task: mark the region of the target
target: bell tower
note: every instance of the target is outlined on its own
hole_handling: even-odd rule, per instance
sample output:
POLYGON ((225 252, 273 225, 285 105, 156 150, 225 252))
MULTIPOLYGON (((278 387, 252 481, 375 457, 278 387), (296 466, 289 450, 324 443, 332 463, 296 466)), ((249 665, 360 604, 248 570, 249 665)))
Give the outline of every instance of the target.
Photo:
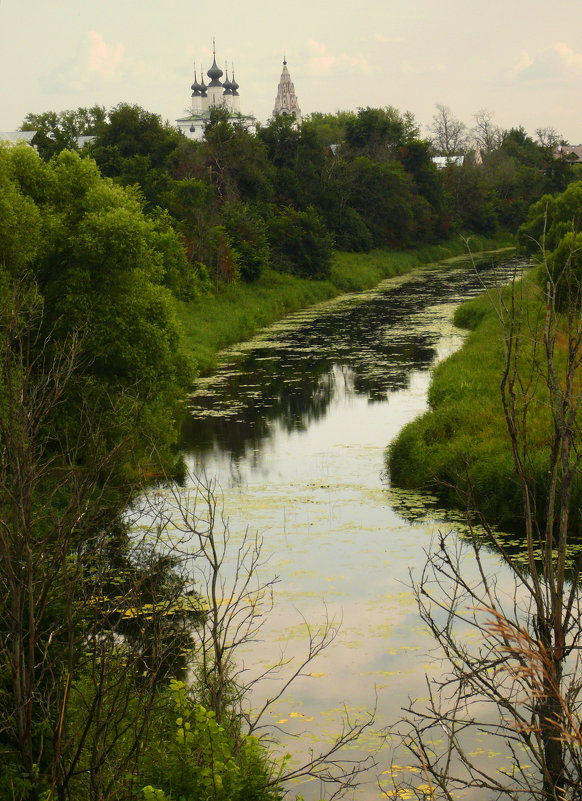
POLYGON ((273 115, 293 115, 297 124, 301 124, 301 111, 297 99, 293 82, 291 80, 290 74, 287 68, 287 63, 284 57, 282 74, 278 86, 278 90, 273 115))

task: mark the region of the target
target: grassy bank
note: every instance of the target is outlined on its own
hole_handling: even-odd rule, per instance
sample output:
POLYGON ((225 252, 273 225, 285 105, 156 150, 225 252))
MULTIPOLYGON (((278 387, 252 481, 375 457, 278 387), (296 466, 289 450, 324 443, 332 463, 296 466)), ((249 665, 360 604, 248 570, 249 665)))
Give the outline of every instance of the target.
MULTIPOLYGON (((218 352, 229 345, 250 338, 256 331, 290 313, 346 292, 362 290, 375 286, 383 279, 409 271, 419 265, 446 259, 463 254, 466 246, 459 237, 439 245, 425 246, 405 251, 375 251, 365 254, 335 252, 330 278, 323 281, 315 281, 270 271, 253 284, 238 283, 226 287, 216 295, 206 296, 192 303, 178 304, 178 311, 188 348, 194 356, 200 373, 204 375, 213 372, 218 352)), ((498 249, 512 244, 508 238, 488 239, 477 237, 470 239, 473 251, 498 249)))
MULTIPOLYGON (((430 490, 446 505, 466 509, 471 496, 471 506, 477 508, 490 523, 511 531, 520 528, 522 503, 521 490, 517 480, 502 405, 500 388, 504 363, 502 328, 488 297, 482 296, 461 306, 454 319, 458 325, 472 329, 461 350, 439 365, 434 372, 429 393, 429 411, 406 427, 388 449, 387 462, 392 482, 398 487, 430 490)), ((552 421, 545 382, 535 378, 540 371, 532 365, 531 344, 541 331, 545 317, 545 302, 531 273, 522 283, 524 290, 524 319, 528 322, 527 334, 532 336, 521 355, 520 368, 533 397, 528 409, 527 439, 532 472, 535 477, 537 500, 536 505, 542 519, 548 479, 548 446, 552 433, 552 421)), ((580 485, 574 490, 573 508, 579 509, 582 493, 580 485)))

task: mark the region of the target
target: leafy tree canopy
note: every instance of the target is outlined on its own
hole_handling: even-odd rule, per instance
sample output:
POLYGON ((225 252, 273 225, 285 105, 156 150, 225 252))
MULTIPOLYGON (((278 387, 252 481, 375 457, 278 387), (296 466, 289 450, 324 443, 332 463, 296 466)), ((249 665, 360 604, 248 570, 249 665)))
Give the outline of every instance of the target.
POLYGON ((543 196, 531 207, 526 221, 519 230, 519 242, 527 253, 534 253, 539 251, 545 237, 545 245, 548 250, 554 250, 565 236, 574 230, 579 231, 582 225, 582 180, 571 183, 562 193, 554 196, 547 194, 543 196))
POLYGON ((162 121, 160 115, 147 111, 136 105, 121 103, 109 112, 107 123, 98 128, 94 155, 99 153, 100 148, 114 147, 122 158, 129 158, 137 155, 149 157, 153 167, 165 166, 169 156, 183 140, 183 136, 174 126, 162 121))
POLYGON ((272 254, 276 268, 308 278, 325 278, 330 274, 333 240, 315 209, 310 209, 304 212, 288 207, 272 218, 269 225, 269 237, 272 254))
POLYGON ((43 336, 55 342, 63 342, 76 332, 82 339, 82 354, 78 385, 79 399, 68 398, 69 423, 74 426, 75 407, 90 393, 97 413, 103 396, 126 397, 132 411, 122 425, 144 433, 143 450, 146 434, 163 447, 175 436, 174 407, 191 379, 192 369, 181 347, 180 332, 175 319, 171 294, 163 285, 168 268, 174 268, 182 248, 170 226, 161 219, 151 220, 142 213, 142 201, 138 193, 120 188, 101 176, 94 162, 65 150, 46 164, 27 146, 12 147, 0 147, 1 270, 9 281, 27 280, 36 286, 43 302, 43 336))
POLYGON ((419 130, 412 115, 408 111, 403 115, 395 108, 389 106, 385 108, 360 108, 357 115, 346 120, 346 127, 345 144, 349 151, 356 155, 363 155, 379 160, 385 160, 393 156, 397 148, 410 140, 419 137, 419 130))
POLYGON ((64 149, 78 149, 77 137, 95 135, 107 119, 107 113, 104 107, 96 105, 90 108, 81 107, 75 110, 67 110, 60 112, 51 111, 38 114, 29 113, 21 126, 21 130, 36 130, 38 134, 33 138, 33 143, 42 157, 47 160, 64 149))
POLYGON ((317 137, 322 144, 327 147, 334 145, 340 145, 345 141, 346 129, 348 122, 354 119, 356 115, 351 111, 338 111, 334 114, 328 113, 314 112, 304 118, 303 125, 316 133, 317 137))

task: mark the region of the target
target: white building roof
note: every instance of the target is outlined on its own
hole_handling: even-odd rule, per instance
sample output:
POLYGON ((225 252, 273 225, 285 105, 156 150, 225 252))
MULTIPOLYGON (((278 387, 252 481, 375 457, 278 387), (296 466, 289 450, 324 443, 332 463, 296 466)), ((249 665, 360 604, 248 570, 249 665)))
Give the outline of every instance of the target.
POLYGON ((15 143, 23 141, 30 144, 33 138, 37 132, 35 129, 31 131, 22 131, 0 132, 0 141, 5 141, 15 143))
POLYGON ((452 155, 450 156, 434 156, 432 159, 433 163, 436 165, 437 169, 442 169, 448 166, 462 166, 464 162, 464 155, 452 155))

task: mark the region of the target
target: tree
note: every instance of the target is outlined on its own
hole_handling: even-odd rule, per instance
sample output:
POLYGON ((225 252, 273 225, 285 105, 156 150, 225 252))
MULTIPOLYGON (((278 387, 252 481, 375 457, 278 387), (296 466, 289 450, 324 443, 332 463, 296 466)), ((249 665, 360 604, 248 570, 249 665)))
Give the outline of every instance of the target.
MULTIPOLYGON (((555 261, 558 269, 566 263, 566 258, 559 258, 555 260, 554 255, 559 247, 563 249, 566 239, 572 236, 572 225, 577 231, 582 223, 582 182, 574 182, 568 186, 566 190, 556 196, 544 195, 530 207, 527 219, 520 228, 518 234, 519 243, 526 254, 536 254, 539 247, 538 243, 543 239, 548 253, 548 261, 551 266, 555 261)), ((573 269, 575 279, 579 281, 582 277, 577 267, 578 255, 575 251, 569 266, 573 269)), ((552 266, 552 274, 556 276, 556 269, 552 266)))
POLYGON ((471 133, 478 149, 482 156, 486 156, 499 148, 503 140, 503 131, 493 123, 494 112, 486 108, 482 108, 473 115, 474 124, 471 133))
POLYGON ((147 111, 136 105, 122 103, 109 111, 107 121, 98 126, 95 140, 90 146, 89 151, 104 176, 109 177, 124 186, 138 184, 151 207, 166 205, 166 196, 171 187, 170 168, 184 137, 175 127, 163 121, 159 115, 147 111))
POLYGON ((466 125, 461 121, 454 117, 450 108, 442 104, 436 104, 437 111, 433 116, 432 122, 429 128, 434 149, 439 155, 452 156, 461 154, 466 151, 468 144, 468 137, 466 125))
POLYGON ((268 200, 271 195, 269 168, 263 143, 259 138, 250 133, 246 127, 230 121, 227 110, 220 108, 211 109, 209 121, 205 129, 205 144, 201 149, 202 160, 200 164, 199 177, 209 181, 214 187, 219 205, 225 202, 234 201, 252 202, 268 200))
POLYGON ((222 212, 222 218, 235 250, 238 254, 241 277, 244 281, 250 283, 258 279, 262 273, 269 265, 270 253, 265 223, 254 213, 252 207, 242 203, 232 203, 223 205, 222 212))
POLYGON ((163 285, 167 263, 174 265, 181 246, 171 228, 144 216, 140 196, 134 191, 125 190, 102 178, 93 162, 66 150, 46 164, 29 147, 0 148, 0 173, 4 212, 3 268, 13 281, 28 273, 44 302, 42 323, 48 338, 55 343, 65 342, 75 331, 84 330, 76 382, 78 398, 71 393, 61 413, 75 431, 75 411, 87 403, 98 409, 102 401, 107 408, 111 396, 125 398, 134 418, 130 426, 147 431, 142 449, 136 448, 133 466, 137 470, 141 456, 150 451, 150 436, 170 459, 169 448, 176 435, 176 416, 178 399, 189 385, 193 368, 182 347, 170 292, 163 285))
POLYGON ((333 241, 326 229, 315 209, 302 212, 289 207, 283 209, 268 222, 268 234, 271 251, 276 269, 287 271, 305 278, 326 278, 330 273, 333 241))
MULTIPOLYGON (((163 121, 160 115, 147 111, 139 106, 125 103, 121 103, 108 112, 108 120, 97 127, 97 137, 91 153, 101 167, 101 154, 104 157, 108 148, 113 148, 121 159, 128 159, 135 156, 149 157, 153 168, 165 167, 170 157, 183 140, 182 134, 173 126, 163 121)), ((103 158, 103 174, 110 175, 106 168, 105 158, 103 158)))
POLYGON ((192 614, 199 616, 198 604, 182 605, 190 580, 176 571, 170 555, 161 558, 152 548, 154 541, 129 540, 119 514, 131 498, 132 487, 119 479, 138 439, 119 419, 130 415, 126 397, 109 393, 109 407, 92 408, 90 395, 83 401, 77 393, 84 360, 84 334, 74 331, 65 339, 51 338, 45 324, 45 302, 27 275, 11 279, 3 272, 0 284, 0 663, 0 752, 0 795, 37 800, 46 791, 62 799, 81 782, 89 799, 108 797, 111 788, 127 771, 127 758, 136 753, 147 730, 159 682, 178 668, 183 649, 188 647, 192 614), (73 398, 77 406, 74 421, 67 407, 73 398))
MULTIPOLYGON (((134 503, 120 519, 119 512, 132 498, 130 486, 119 487, 117 463, 130 459, 136 436, 119 425, 119 414, 128 414, 124 399, 110 396, 111 408, 97 411, 87 404, 78 413, 75 432, 62 424, 61 413, 76 382, 83 352, 83 334, 75 332, 62 343, 47 337, 43 317, 44 301, 27 277, 11 280, 4 274, 0 289, 0 661, 0 797, 35 801, 46 797, 91 799, 141 798, 153 780, 173 796, 200 793, 209 798, 265 801, 279 797, 282 782, 306 774, 336 786, 351 788, 363 766, 339 753, 371 725, 372 716, 348 723, 336 740, 301 767, 273 766, 258 738, 261 716, 336 634, 333 622, 310 634, 308 654, 257 711, 252 713, 248 691, 235 656, 240 645, 253 640, 268 609, 269 583, 262 585, 258 573, 261 560, 260 541, 247 536, 238 550, 232 584, 224 576, 230 536, 220 530, 215 497, 202 487, 205 514, 176 487, 171 491, 174 504, 134 503), (195 699, 177 679, 187 666, 194 669, 195 699), (203 605, 196 588, 200 586, 209 602, 203 605)), ((273 678, 276 669, 268 669, 264 678, 273 678)))
POLYGON ((465 232, 472 231, 484 234, 490 234, 496 229, 498 220, 495 205, 496 196, 487 183, 488 172, 479 165, 475 164, 473 159, 466 156, 462 165, 449 164, 440 172, 443 186, 444 204, 450 215, 450 223, 454 230, 465 232))
POLYGON ((561 135, 552 127, 536 128, 537 142, 539 146, 542 157, 543 167, 550 191, 560 191, 564 190, 573 177, 570 163, 564 157, 559 155, 558 146, 562 144, 567 144, 561 135))
MULTIPOLYGON (((521 499, 522 519, 519 548, 510 548, 486 522, 482 535, 472 529, 469 543, 452 543, 450 537, 441 536, 414 588, 421 614, 438 645, 446 666, 440 677, 428 683, 428 701, 408 707, 406 744, 429 779, 432 794, 450 799, 461 788, 491 792, 497 798, 579 799, 582 782, 582 761, 580 757, 580 650, 582 599, 580 588, 582 560, 576 540, 579 526, 576 499, 580 480, 580 350, 582 342, 579 283, 572 279, 572 264, 577 245, 574 229, 558 272, 547 263, 543 237, 539 244, 545 281, 538 306, 526 306, 526 291, 519 285, 491 297, 499 320, 504 354, 500 386, 504 417, 521 499), (506 754, 509 767, 489 769, 472 757, 466 736, 477 730, 486 736, 489 749, 506 754), (514 590, 499 586, 496 575, 487 574, 481 554, 484 543, 496 549, 511 572, 514 590), (540 428, 531 421, 539 404, 548 410, 547 433, 542 448, 537 444, 540 428), (430 738, 436 727, 445 734, 444 745, 438 748, 430 738), (559 312, 560 283, 565 285, 564 313, 559 312), (470 579, 466 564, 470 554, 476 570, 470 579)), ((469 499, 470 520, 474 511, 469 499)))
POLYGON ((77 150, 79 138, 85 136, 95 136, 107 119, 107 113, 104 107, 96 105, 90 108, 81 108, 59 112, 51 111, 39 114, 28 113, 21 126, 21 130, 36 130, 33 142, 42 158, 46 160, 66 149, 77 150))
POLYGON ((303 119, 304 124, 315 131, 318 138, 325 147, 338 146, 344 142, 347 122, 354 118, 354 112, 348 111, 338 111, 334 114, 318 112, 313 112, 303 119))
POLYGON ((412 115, 408 111, 403 115, 392 106, 384 108, 359 108, 357 116, 346 119, 345 146, 353 156, 366 156, 380 161, 384 161, 394 157, 397 148, 409 140, 417 138, 420 133, 412 115))
POLYGON ((414 183, 398 161, 379 162, 360 155, 347 166, 347 175, 349 179, 349 203, 359 214, 371 233, 375 247, 398 246, 407 245, 412 241, 415 233, 413 208, 414 198, 414 183))

